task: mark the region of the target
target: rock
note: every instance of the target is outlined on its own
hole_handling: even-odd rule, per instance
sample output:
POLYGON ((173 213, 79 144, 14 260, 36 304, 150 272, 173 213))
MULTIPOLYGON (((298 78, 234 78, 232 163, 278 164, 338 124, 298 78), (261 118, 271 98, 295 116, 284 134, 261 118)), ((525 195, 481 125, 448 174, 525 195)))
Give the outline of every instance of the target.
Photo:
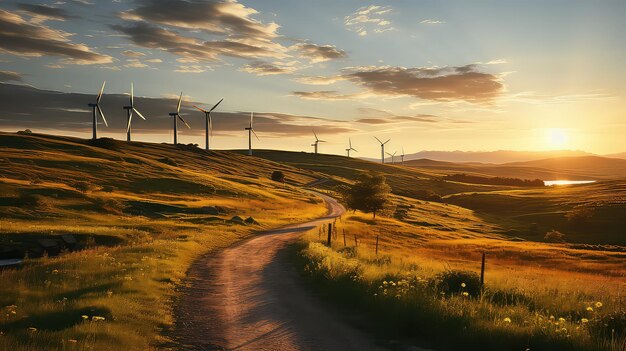
POLYGON ((230 220, 232 222, 236 223, 243 224, 245 223, 243 219, 241 217, 237 216, 233 216, 230 220))
POLYGON ((218 215, 220 212, 218 208, 213 206, 205 206, 200 209, 200 211, 204 214, 214 215, 218 215))

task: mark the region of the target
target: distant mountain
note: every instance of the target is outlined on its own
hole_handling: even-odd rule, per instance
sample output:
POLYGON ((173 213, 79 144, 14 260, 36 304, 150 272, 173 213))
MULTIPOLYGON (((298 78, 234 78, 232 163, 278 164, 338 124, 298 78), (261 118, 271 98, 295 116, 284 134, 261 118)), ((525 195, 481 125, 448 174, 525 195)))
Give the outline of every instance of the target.
POLYGON ((499 150, 497 151, 421 151, 417 153, 405 155, 405 160, 426 159, 441 161, 456 162, 471 162, 501 164, 515 162, 521 162, 560 157, 589 156, 594 155, 583 151, 572 150, 536 151, 521 151, 499 150))
POLYGON ((616 153, 612 154, 604 155, 604 157, 615 158, 626 159, 626 152, 622 152, 620 153, 616 153))

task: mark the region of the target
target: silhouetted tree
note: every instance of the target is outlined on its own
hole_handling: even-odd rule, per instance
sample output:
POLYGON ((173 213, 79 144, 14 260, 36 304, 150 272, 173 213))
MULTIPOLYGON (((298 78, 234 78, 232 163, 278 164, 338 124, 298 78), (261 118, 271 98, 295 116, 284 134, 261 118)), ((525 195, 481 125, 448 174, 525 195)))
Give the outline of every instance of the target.
POLYGON ((285 181, 285 177, 283 172, 281 171, 274 171, 271 176, 271 179, 278 182, 284 183, 285 181))
POLYGON ((388 201, 388 197, 391 190, 383 175, 374 173, 363 173, 352 186, 344 187, 342 190, 345 205, 351 209, 373 214, 374 219, 378 211, 382 210, 388 201))

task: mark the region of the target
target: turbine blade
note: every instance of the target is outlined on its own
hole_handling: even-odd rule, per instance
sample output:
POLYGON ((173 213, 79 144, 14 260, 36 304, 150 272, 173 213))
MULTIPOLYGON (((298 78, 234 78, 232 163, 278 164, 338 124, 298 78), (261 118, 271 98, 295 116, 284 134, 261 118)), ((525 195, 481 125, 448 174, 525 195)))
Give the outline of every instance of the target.
POLYGON ((130 131, 131 124, 132 118, 132 109, 131 112, 130 116, 128 120, 127 127, 127 132, 130 131))
POLYGON ((382 144, 384 144, 388 143, 391 139, 389 139, 382 144))
POLYGON ((349 137, 349 148, 352 149, 351 140, 349 137))
POLYGON ((134 89, 133 84, 131 81, 131 85, 130 100, 130 106, 133 107, 134 105, 134 89))
POLYGON ((107 81, 104 81, 100 91, 97 97, 97 102, 96 100, 97 105, 100 101, 102 97, 106 82, 107 81))
POLYGON ((312 131, 314 135, 316 140, 319 141, 318 137, 313 129, 312 131))
POLYGON ((255 131, 251 129, 252 133, 255 135, 256 139, 260 141, 259 137, 258 136, 255 132, 255 131))
POLYGON ((353 148, 350 149, 353 151, 357 152, 359 151, 353 148))
POLYGON ((209 112, 211 112, 216 109, 219 104, 225 99, 223 98, 211 108, 209 112))
POLYGON ((181 112, 180 111, 182 99, 183 94, 182 90, 178 101, 177 108, 177 113, 181 112))
POLYGON ((209 118, 208 116, 209 122, 209 138, 212 138, 212 119, 210 113, 208 114, 209 118))
POLYGON ((250 126, 249 126, 252 130, 253 124, 253 119, 254 115, 252 111, 251 113, 250 122, 250 126))
POLYGON ((133 107, 131 111, 131 112, 133 111, 140 117, 144 120, 146 120, 146 119, 138 110, 133 107))
POLYGON ((374 137, 379 143, 383 144, 381 140, 374 136, 374 137))
POLYGON ((205 113, 208 113, 209 111, 203 109, 195 105, 192 106, 199 110, 205 113))
POLYGON ((180 114, 177 114, 177 116, 190 130, 190 127, 188 123, 184 120, 180 114))
POLYGON ((108 125, 107 121, 103 112, 98 104, 96 104, 97 109, 106 126, 108 127, 108 125))
POLYGON ((319 142, 325 142, 327 141, 321 140, 316 140, 319 142))

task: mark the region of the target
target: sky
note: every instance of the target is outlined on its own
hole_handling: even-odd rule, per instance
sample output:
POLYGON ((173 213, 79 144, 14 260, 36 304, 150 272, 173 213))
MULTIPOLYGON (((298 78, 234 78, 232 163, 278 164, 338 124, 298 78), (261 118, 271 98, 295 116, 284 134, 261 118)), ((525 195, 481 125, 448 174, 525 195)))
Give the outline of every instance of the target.
POLYGON ((134 85, 135 106, 148 120, 133 119, 133 140, 172 142, 172 120, 167 114, 176 110, 177 96, 183 91, 182 116, 192 128, 179 125, 179 142, 204 144, 204 115, 192 105, 208 108, 224 97, 214 116, 212 147, 220 149, 247 148, 246 128, 250 112, 255 111, 256 147, 312 152, 313 130, 326 142, 319 145, 321 153, 344 154, 350 138, 360 157, 378 157, 380 148, 374 136, 390 141, 385 151, 410 154, 421 150, 545 150, 568 149, 604 154, 626 151, 626 70, 622 67, 626 52, 626 2, 577 0, 525 1, 480 0, 310 1, 282 0, 249 1, 143 0, 55 0, 46 1, 0 1, 0 130, 11 131, 27 128, 39 132, 91 137, 91 112, 87 104, 93 102, 103 82, 107 81, 101 105, 110 127, 99 125, 99 136, 124 139, 126 126, 125 112, 131 81, 134 85))

